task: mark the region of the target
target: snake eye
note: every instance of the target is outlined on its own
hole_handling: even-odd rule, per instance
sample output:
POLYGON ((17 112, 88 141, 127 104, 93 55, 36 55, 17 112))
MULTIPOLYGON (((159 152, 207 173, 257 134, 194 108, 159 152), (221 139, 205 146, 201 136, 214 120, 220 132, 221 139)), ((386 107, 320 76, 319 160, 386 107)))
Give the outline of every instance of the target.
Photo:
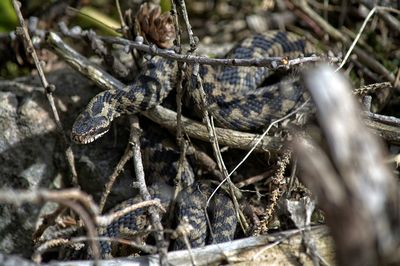
POLYGON ((90 143, 104 135, 109 129, 110 125, 110 121, 106 117, 102 116, 96 116, 92 117, 89 113, 83 112, 78 118, 73 125, 71 135, 71 139, 75 142, 79 144, 86 144, 90 143))

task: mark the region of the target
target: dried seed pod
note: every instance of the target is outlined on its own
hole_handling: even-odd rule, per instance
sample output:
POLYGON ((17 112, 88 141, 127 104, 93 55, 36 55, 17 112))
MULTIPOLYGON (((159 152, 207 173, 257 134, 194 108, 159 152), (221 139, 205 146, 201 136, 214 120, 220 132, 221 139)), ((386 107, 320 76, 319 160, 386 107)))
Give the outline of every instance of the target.
POLYGON ((168 12, 169 13, 161 13, 161 7, 147 3, 141 4, 141 6, 136 16, 136 20, 138 21, 140 28, 141 35, 148 41, 153 43, 162 48, 169 48, 173 46, 173 42, 176 37, 176 32, 172 15, 168 12))

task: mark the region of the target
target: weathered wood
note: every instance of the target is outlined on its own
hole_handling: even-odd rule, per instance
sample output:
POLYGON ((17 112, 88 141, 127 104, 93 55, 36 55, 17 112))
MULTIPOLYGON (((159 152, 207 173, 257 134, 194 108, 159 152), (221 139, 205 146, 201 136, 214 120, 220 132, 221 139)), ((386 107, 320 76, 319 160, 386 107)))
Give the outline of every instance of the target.
POLYGON ((301 178, 304 182, 318 198, 319 205, 324 211, 336 245, 338 265, 380 265, 395 261, 400 262, 398 257, 393 257, 399 245, 399 199, 398 186, 388 166, 385 162, 386 154, 381 141, 367 129, 361 119, 361 111, 356 101, 351 94, 350 86, 343 76, 327 66, 322 66, 304 75, 305 85, 309 90, 317 109, 318 122, 321 128, 322 144, 317 144, 312 139, 299 138, 294 144, 299 164, 302 170, 301 178))
MULTIPOLYGON (((303 265, 312 265, 312 258, 305 253, 306 248, 303 244, 304 234, 306 234, 307 239, 311 239, 316 247, 319 255, 323 260, 331 265, 334 265, 334 259, 333 242, 325 226, 312 227, 309 231, 299 230, 294 230, 267 235, 242 239, 220 244, 210 245, 205 247, 193 249, 192 252, 197 266, 206 265, 219 265, 223 264, 238 265, 260 264, 265 265, 298 265, 299 263, 303 265)), ((152 255, 133 258, 118 259, 99 261, 99 266, 112 266, 116 265, 125 266, 152 265, 159 265, 159 259, 158 255, 152 255)), ((188 251, 177 251, 168 253, 168 263, 171 265, 190 265, 191 262, 188 251)), ((70 261, 68 262, 57 262, 46 264, 42 266, 91 266, 94 261, 70 261)))

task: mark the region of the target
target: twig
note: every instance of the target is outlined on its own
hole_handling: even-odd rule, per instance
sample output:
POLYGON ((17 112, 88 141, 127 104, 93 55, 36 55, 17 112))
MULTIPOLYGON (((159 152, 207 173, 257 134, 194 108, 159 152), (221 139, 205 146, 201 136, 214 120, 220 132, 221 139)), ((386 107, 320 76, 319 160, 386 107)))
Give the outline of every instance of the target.
MULTIPOLYGON (((174 202, 182 188, 182 175, 184 168, 184 163, 186 159, 187 143, 185 139, 183 134, 182 115, 182 100, 184 92, 183 85, 187 64, 179 61, 178 66, 176 92, 176 97, 177 113, 176 120, 177 118, 176 133, 176 139, 180 149, 180 154, 179 163, 175 179, 174 193, 172 199, 174 202)), ((176 50, 179 54, 182 52, 181 41, 181 31, 179 27, 179 19, 178 15, 175 1, 171 1, 172 5, 172 12, 174 16, 174 21, 176 36, 175 42, 176 46, 176 50)), ((170 223, 173 220, 174 210, 172 209, 176 207, 172 204, 170 214, 168 220, 170 223)))
POLYGON ((80 73, 84 75, 94 82, 99 86, 104 89, 121 88, 125 86, 124 84, 96 65, 92 63, 86 58, 77 52, 71 47, 62 41, 62 39, 55 33, 49 32, 46 38, 46 42, 50 45, 54 52, 69 64, 80 73))
MULTIPOLYGON (((262 236, 246 238, 225 243, 216 244, 194 249, 192 251, 195 260, 199 266, 211 265, 234 264, 250 264, 248 263, 263 265, 288 265, 293 264, 293 261, 298 261, 299 257, 297 255, 299 251, 304 249, 303 242, 302 229, 293 230, 275 233, 262 236), (271 247, 262 254, 257 251, 264 249, 267 246, 271 247), (254 259, 254 254, 259 254, 256 261, 254 259), (276 242, 280 242, 275 245, 276 242)), ((332 240, 329 236, 328 229, 324 226, 311 227, 310 235, 314 239, 318 239, 317 247, 322 256, 332 265, 334 265, 334 253, 332 240)), ((120 258, 109 261, 102 262, 103 266, 112 264, 123 266, 152 265, 160 258, 155 254, 153 255, 143 256, 132 258, 120 258)), ((169 261, 171 265, 187 265, 191 264, 189 251, 184 250, 179 251, 174 251, 169 253, 169 261)), ((38 265, 19 257, 4 254, 0 252, 0 264, 7 266, 23 265, 26 266, 36 266, 38 265)), ((44 266, 65 266, 69 265, 80 266, 90 266, 93 262, 89 260, 83 261, 64 262, 54 261, 41 265, 44 266)), ((308 257, 302 258, 302 262, 308 266, 312 263, 308 257)), ((109 241, 113 239, 103 239, 109 241)), ((141 245, 137 247, 141 250, 141 245)), ((74 237, 71 241, 75 241, 74 237)))
POLYGON ((272 170, 269 170, 265 172, 245 179, 245 180, 239 182, 235 184, 237 186, 235 187, 241 188, 249 185, 254 184, 268 178, 272 176, 272 170))
MULTIPOLYGON (((270 152, 274 154, 280 151, 283 146, 282 138, 276 137, 270 137, 265 135, 261 135, 215 127, 215 131, 219 144, 222 145, 244 150, 249 150, 253 148, 254 151, 261 152, 270 152)), ((153 121, 170 130, 175 131, 177 125, 176 112, 160 106, 156 106, 156 107, 143 113, 147 117, 153 121)), ((206 126, 194 120, 182 117, 182 123, 186 134, 190 137, 204 141, 208 141, 210 140, 208 131, 206 126)))
POLYGON ((111 213, 111 214, 99 216, 96 217, 96 224, 100 226, 106 226, 110 224, 115 220, 135 210, 143 208, 152 206, 156 206, 158 208, 163 212, 167 212, 161 204, 159 199, 152 199, 154 200, 149 200, 141 202, 131 205, 116 212, 111 213))
POLYGON ((30 191, 22 190, 8 190, 2 189, 0 192, 0 202, 13 204, 18 206, 26 202, 40 204, 49 201, 57 203, 68 207, 75 211, 83 221, 85 226, 86 227, 90 245, 96 262, 100 257, 98 242, 95 240, 97 237, 97 232, 92 218, 98 214, 98 210, 91 197, 76 189, 61 190, 57 191, 43 190, 30 191))
POLYGON ((59 215, 67 208, 64 206, 59 206, 57 209, 50 213, 43 216, 41 220, 41 224, 40 224, 32 235, 33 241, 36 241, 43 233, 48 227, 56 223, 55 222, 55 221, 59 215))
POLYGON ((206 152, 199 150, 192 146, 188 146, 188 152, 186 152, 190 155, 194 155, 195 159, 196 159, 196 163, 200 169, 204 170, 204 171, 209 173, 214 176, 217 177, 218 180, 222 181, 224 178, 221 172, 219 171, 217 163, 209 156, 206 152))
POLYGON ((327 61, 333 63, 341 61, 335 57, 312 56, 288 60, 283 57, 276 57, 254 58, 249 59, 227 58, 210 58, 205 56, 201 56, 178 54, 170 50, 161 49, 154 46, 150 46, 121 38, 115 37, 98 37, 108 43, 121 45, 125 47, 137 49, 152 55, 158 55, 168 59, 194 64, 195 63, 218 66, 216 65, 231 66, 245 66, 249 67, 253 66, 260 67, 266 67, 270 69, 274 69, 285 68, 296 65, 309 62, 316 62, 327 61))
POLYGON ((400 119, 396 117, 383 115, 373 113, 369 112, 364 112, 365 115, 375 121, 378 121, 382 123, 396 126, 400 127, 400 119))
MULTIPOLYGON (((34 261, 39 262, 41 259, 41 255, 45 252, 50 249, 54 249, 55 247, 66 246, 70 246, 76 249, 81 248, 79 243, 88 241, 92 240, 87 237, 73 237, 71 238, 57 238, 51 239, 45 242, 37 247, 34 254, 32 256, 34 261)), ((155 254, 158 250, 153 246, 145 244, 140 244, 133 241, 122 238, 110 237, 98 237, 94 240, 99 241, 103 241, 119 243, 124 245, 128 245, 134 248, 142 251, 149 254, 155 254)))
POLYGON ((109 178, 107 184, 105 185, 105 189, 102 195, 99 206, 100 214, 103 210, 108 196, 111 191, 113 185, 120 172, 123 171, 125 165, 129 159, 133 157, 133 152, 130 146, 132 145, 128 144, 123 155, 118 163, 115 167, 113 172, 109 178))
POLYGON ((49 249, 53 249, 57 247, 66 246, 70 246, 75 248, 78 244, 80 248, 84 245, 81 243, 76 243, 69 240, 71 239, 63 238, 56 238, 47 241, 37 247, 34 252, 31 259, 37 263, 40 263, 42 259, 42 254, 49 250, 49 249))
POLYGON ((119 19, 121 24, 121 30, 123 34, 123 36, 127 37, 128 35, 127 33, 129 29, 125 22, 121 9, 119 0, 115 0, 116 8, 118 12, 119 19))
MULTIPOLYGON (((184 0, 179 0, 179 4, 182 17, 183 17, 188 35, 189 39, 190 47, 191 47, 190 52, 196 51, 198 39, 194 36, 191 25, 190 24, 187 11, 186 9, 186 5, 184 0)), ((175 5, 176 5, 176 1, 173 1, 175 5)))
POLYGON ((78 179, 76 170, 75 166, 74 157, 70 143, 71 143, 64 134, 64 130, 52 95, 56 88, 54 84, 49 83, 46 78, 42 67, 42 63, 39 59, 35 50, 26 25, 24 19, 20 10, 21 3, 15 0, 13 0, 13 5, 19 21, 20 25, 17 29, 17 33, 23 38, 27 53, 31 55, 34 61, 42 84, 44 88, 47 99, 51 107, 52 112, 57 126, 57 130, 59 134, 60 139, 62 146, 66 149, 64 151, 72 177, 72 184, 74 187, 78 187, 78 179))
POLYGON ((213 149, 214 157, 216 158, 218 167, 222 174, 224 178, 211 194, 208 199, 204 210, 207 218, 210 229, 210 234, 212 235, 211 225, 208 218, 207 209, 209 205, 212 198, 221 186, 227 181, 229 188, 230 195, 234 204, 235 209, 236 213, 244 231, 247 232, 248 226, 246 221, 239 207, 237 197, 241 198, 241 192, 235 186, 228 176, 228 172, 224 163, 220 149, 212 117, 210 118, 208 111, 206 107, 206 96, 203 87, 201 78, 199 74, 199 65, 195 64, 193 68, 193 72, 192 74, 196 80, 196 88, 193 88, 199 96, 195 98, 203 113, 203 121, 206 125, 209 139, 213 149))
MULTIPOLYGON (((131 124, 130 133, 131 131, 130 140, 130 144, 132 145, 134 166, 137 181, 140 194, 145 201, 150 201, 152 197, 149 192, 146 185, 145 177, 142 160, 140 146, 140 131, 138 119, 136 116, 131 116, 131 124)), ((149 212, 152 225, 156 231, 155 235, 157 247, 160 253, 160 265, 166 265, 167 261, 167 246, 166 248, 163 232, 163 227, 161 223, 161 219, 157 209, 153 207, 150 207, 149 212)))

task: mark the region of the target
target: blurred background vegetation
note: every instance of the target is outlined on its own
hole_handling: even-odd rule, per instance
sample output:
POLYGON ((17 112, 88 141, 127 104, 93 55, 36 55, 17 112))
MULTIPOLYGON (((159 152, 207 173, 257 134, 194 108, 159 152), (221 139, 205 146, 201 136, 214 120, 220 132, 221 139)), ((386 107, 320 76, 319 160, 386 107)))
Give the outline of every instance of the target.
MULTIPOLYGON (((305 36, 325 52, 331 52, 336 55, 343 55, 346 51, 346 47, 340 42, 330 39, 329 34, 325 33, 308 19, 300 14, 293 6, 291 0, 186 0, 190 21, 195 33, 203 44, 229 44, 252 34, 272 29, 286 29, 305 36)), ((38 17, 38 29, 58 31, 57 24, 63 20, 69 28, 78 25, 84 29, 92 29, 102 35, 119 35, 115 30, 120 26, 115 0, 22 0, 22 11, 25 18, 38 17)), ((378 1, 368 0, 354 0, 350 1, 340 0, 309 0, 308 5, 334 27, 353 39, 369 11, 367 5, 376 3, 395 6, 398 1, 382 0, 378 1)), ((21 45, 16 42, 12 34, 17 24, 17 19, 10 0, 0 0, 0 79, 11 78, 27 74, 31 68, 30 61, 25 58, 21 45)), ((391 30, 376 14, 364 32, 359 45, 369 53, 378 59, 389 71, 394 72, 400 67, 400 53, 398 32, 391 30)), ((135 13, 143 2, 152 2, 159 3, 164 11, 168 11, 171 7, 170 0, 155 0, 151 1, 135 0, 121 1, 121 8, 123 12, 129 8, 135 13)), ((372 81, 370 76, 355 61, 347 72, 358 85, 372 81)))

